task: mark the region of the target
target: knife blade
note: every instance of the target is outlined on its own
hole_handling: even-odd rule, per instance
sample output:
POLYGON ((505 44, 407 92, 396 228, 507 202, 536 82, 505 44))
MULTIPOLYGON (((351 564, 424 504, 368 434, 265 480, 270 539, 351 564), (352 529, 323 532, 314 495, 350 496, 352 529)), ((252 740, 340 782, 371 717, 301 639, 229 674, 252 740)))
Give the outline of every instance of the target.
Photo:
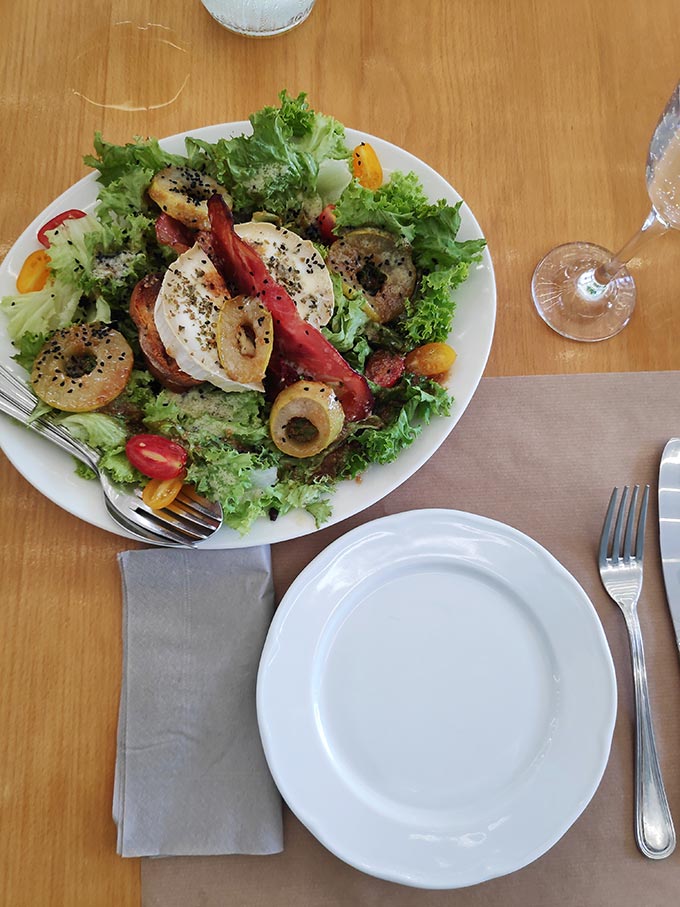
POLYGON ((667 600, 674 628, 677 646, 680 652, 680 438, 671 438, 665 446, 660 463, 658 493, 660 546, 663 574, 667 600))

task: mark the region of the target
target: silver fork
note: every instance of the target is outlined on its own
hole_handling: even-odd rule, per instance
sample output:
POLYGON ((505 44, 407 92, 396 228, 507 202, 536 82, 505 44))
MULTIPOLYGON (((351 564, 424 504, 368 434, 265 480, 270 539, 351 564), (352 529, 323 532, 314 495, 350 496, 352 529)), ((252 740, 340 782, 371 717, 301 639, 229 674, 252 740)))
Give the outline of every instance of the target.
POLYGON ((124 491, 114 485, 99 467, 99 454, 88 445, 71 435, 59 425, 41 418, 32 419, 31 414, 37 401, 26 385, 5 368, 0 368, 0 410, 78 458, 95 472, 100 481, 107 510, 112 518, 128 532, 142 540, 166 547, 192 547, 212 536, 222 525, 223 515, 221 506, 208 500, 190 488, 184 488, 173 503, 162 509, 153 510, 143 502, 140 490, 124 491))
POLYGON ((658 759, 650 707, 644 650, 637 608, 643 581, 643 560, 644 538, 650 486, 645 486, 637 522, 636 515, 640 486, 635 485, 633 491, 627 517, 626 510, 629 494, 628 486, 624 487, 618 512, 616 508, 618 489, 614 487, 601 534, 599 553, 599 570, 603 585, 610 596, 619 606, 624 616, 629 635, 634 681, 636 713, 636 792, 635 809, 636 839, 641 852, 651 859, 661 859, 669 856, 675 848, 676 838, 658 759))

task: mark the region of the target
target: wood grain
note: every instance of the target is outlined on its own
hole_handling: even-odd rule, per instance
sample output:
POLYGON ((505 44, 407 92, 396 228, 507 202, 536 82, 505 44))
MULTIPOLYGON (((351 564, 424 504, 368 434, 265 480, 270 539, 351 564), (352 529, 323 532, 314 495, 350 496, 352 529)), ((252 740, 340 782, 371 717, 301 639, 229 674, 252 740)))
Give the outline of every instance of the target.
MULTIPOLYGON (((202 125, 240 119, 275 100, 279 90, 307 91, 314 106, 353 126, 400 144, 443 174, 465 196, 486 232, 499 284, 497 329, 487 375, 678 369, 677 300, 680 283, 680 236, 674 234, 648 247, 634 265, 640 303, 627 330, 603 344, 575 344, 552 333, 534 312, 528 288, 535 263, 555 244, 579 237, 618 248, 647 214, 644 168, 648 141, 661 109, 678 78, 677 47, 680 13, 676 0, 560 0, 420 0, 319 0, 309 20, 285 37, 255 40, 236 37, 218 26, 196 0, 65 0, 58 4, 4 0, 2 24, 6 51, 0 63, 2 142, 0 146, 0 256, 42 207, 87 172, 81 157, 90 150, 95 129, 116 143, 136 135, 167 135, 202 125)), ((116 553, 124 547, 122 540, 82 524, 39 496, 3 458, 0 510, 2 573, 0 691, 0 903, 8 905, 139 905, 139 864, 115 856, 115 831, 110 816, 120 657, 120 597, 116 553)))

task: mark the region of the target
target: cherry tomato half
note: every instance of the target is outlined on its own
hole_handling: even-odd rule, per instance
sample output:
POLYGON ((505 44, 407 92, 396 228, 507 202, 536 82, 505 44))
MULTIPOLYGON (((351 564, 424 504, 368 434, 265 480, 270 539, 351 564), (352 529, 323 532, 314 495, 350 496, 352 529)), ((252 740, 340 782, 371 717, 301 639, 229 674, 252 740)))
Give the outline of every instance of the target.
POLYGON ((72 219, 77 219, 87 216, 84 211, 77 209, 70 209, 52 218, 41 227, 37 234, 37 239, 44 247, 49 248, 50 242, 46 235, 50 231, 55 229, 67 220, 72 219))
POLYGON ((142 499, 147 506, 154 510, 159 510, 165 508, 174 501, 183 487, 186 473, 183 469, 177 477, 170 479, 151 479, 144 488, 142 494, 142 499))
POLYGON ((411 351, 406 357, 405 364, 407 370, 421 376, 430 377, 444 373, 452 366, 456 358, 456 353, 448 344, 439 342, 430 342, 411 351))
POLYGON ((16 285, 18 292, 22 294, 42 290, 47 282, 50 273, 49 269, 50 261, 48 254, 45 250, 37 250, 29 255, 23 264, 16 281, 16 285))
POLYGON ((126 444, 126 454, 131 464, 143 474, 153 479, 174 479, 182 473, 187 459, 187 453, 181 445, 163 436, 142 433, 131 437, 126 444))
POLYGON ((322 211, 317 220, 317 225, 319 233, 319 237, 324 244, 329 245, 333 243, 337 238, 333 231, 336 223, 335 213, 335 204, 328 204, 322 211))
POLYGON ((360 185, 367 189, 374 190, 378 189, 382 185, 383 179, 383 170, 377 155, 373 147, 369 144, 363 142, 353 150, 353 173, 360 185))

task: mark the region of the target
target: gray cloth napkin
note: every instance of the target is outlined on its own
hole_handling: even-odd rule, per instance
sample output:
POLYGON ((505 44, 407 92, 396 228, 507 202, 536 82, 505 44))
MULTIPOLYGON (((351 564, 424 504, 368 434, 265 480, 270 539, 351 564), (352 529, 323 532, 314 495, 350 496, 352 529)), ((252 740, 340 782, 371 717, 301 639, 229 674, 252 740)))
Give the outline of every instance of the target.
POLYGON ((123 583, 123 666, 112 815, 118 827, 118 852, 124 856, 203 855, 239 853, 268 854, 283 850, 281 801, 266 764, 257 727, 255 693, 259 657, 273 613, 274 601, 269 547, 225 551, 152 549, 128 551, 118 555, 123 583))

